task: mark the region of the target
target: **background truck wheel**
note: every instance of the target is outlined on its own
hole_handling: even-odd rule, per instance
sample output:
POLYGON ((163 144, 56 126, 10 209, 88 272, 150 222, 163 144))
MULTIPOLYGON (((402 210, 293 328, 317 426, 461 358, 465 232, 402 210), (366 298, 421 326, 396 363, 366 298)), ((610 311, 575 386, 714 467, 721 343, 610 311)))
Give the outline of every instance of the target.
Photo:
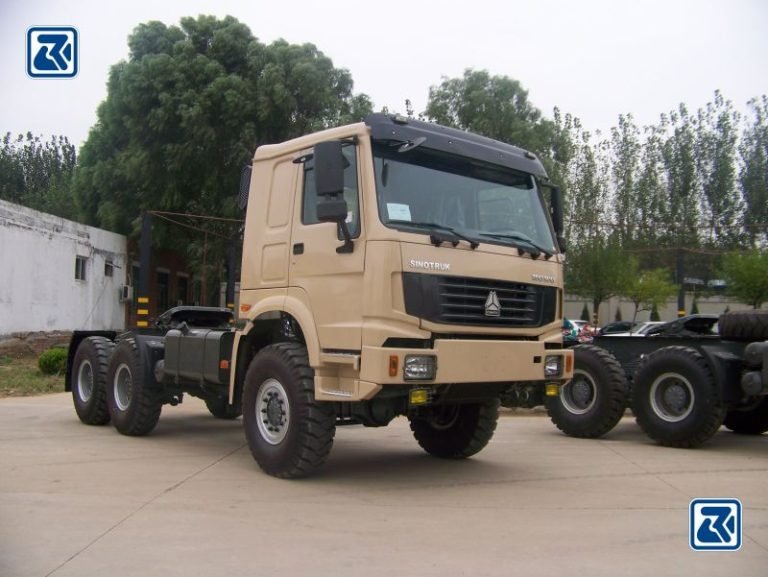
POLYGON ((671 346, 654 351, 644 359, 635 376, 632 389, 632 409, 640 426, 648 436, 665 446, 689 448, 699 446, 710 438, 719 429, 725 416, 725 409, 720 402, 717 384, 707 363, 697 351, 689 347, 671 346))
POLYGON ((624 371, 614 356, 604 349, 591 345, 579 345, 574 348, 574 378, 561 388, 560 395, 556 397, 547 397, 545 401, 546 407, 551 420, 561 431, 570 436, 584 438, 597 438, 614 428, 625 412, 628 401, 628 388, 624 371))
POLYGON ((410 428, 419 445, 429 454, 440 458, 455 459, 467 458, 481 451, 488 443, 492 437, 497 424, 499 412, 499 400, 495 399, 482 403, 441 405, 423 408, 419 413, 409 416, 410 428))
POLYGON ((243 396, 243 420, 246 437, 253 457, 266 473, 281 478, 297 478, 311 474, 323 465, 331 449, 335 432, 335 414, 330 406, 316 401, 314 397, 314 372, 309 366, 306 348, 298 343, 280 343, 263 348, 251 362, 246 375, 243 396))
POLYGON ((151 389, 151 385, 145 382, 139 352, 134 339, 130 338, 121 341, 116 345, 109 365, 107 387, 107 401, 112 423, 119 432, 126 435, 137 436, 145 435, 154 429, 159 419, 162 407, 162 397, 159 391, 151 389))
POLYGON ((230 406, 227 398, 218 398, 214 399, 208 399, 204 401, 211 415, 219 419, 228 420, 234 420, 241 416, 242 411, 230 406))
POLYGON ((744 310, 742 311, 734 311, 721 315, 718 322, 719 332, 720 336, 726 340, 749 341, 755 341, 768 340, 768 310, 744 310))
POLYGON ((763 397, 751 409, 732 410, 727 413, 723 424, 727 428, 735 433, 749 435, 760 435, 768 430, 768 397, 763 397))
POLYGON ((81 422, 90 425, 103 425, 109 422, 110 418, 107 404, 106 387, 108 368, 110 356, 114 348, 114 343, 105 337, 93 336, 85 339, 80 343, 73 359, 71 371, 72 393, 75 410, 81 422))

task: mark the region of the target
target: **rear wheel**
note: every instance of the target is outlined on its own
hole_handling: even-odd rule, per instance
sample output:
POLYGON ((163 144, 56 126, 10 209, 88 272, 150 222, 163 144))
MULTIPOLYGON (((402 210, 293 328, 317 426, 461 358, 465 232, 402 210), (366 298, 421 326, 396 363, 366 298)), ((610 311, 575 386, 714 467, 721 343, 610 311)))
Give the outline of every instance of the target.
POLYGON ((469 457, 481 451, 488 443, 492 437, 497 424, 499 413, 499 399, 494 399, 481 403, 440 405, 422 408, 418 413, 409 416, 410 427, 415 438, 421 447, 428 453, 439 458, 454 459, 461 459, 469 457))
POLYGON ((564 433, 574 437, 589 438, 599 437, 612 430, 624 414, 628 401, 628 387, 623 369, 614 356, 604 349, 591 345, 574 346, 574 375, 572 380, 562 387, 559 396, 546 398, 545 402, 548 413, 553 423, 564 433))
POLYGON ((162 396, 160 391, 152 389, 150 383, 145 382, 144 374, 138 349, 134 339, 129 338, 119 342, 116 346, 109 365, 107 387, 107 401, 112 423, 119 432, 126 435, 137 436, 145 435, 154 429, 160 417, 162 406, 162 396))
POLYGON ((114 343, 105 337, 93 336, 85 339, 80 343, 73 359, 71 371, 71 376, 73 403, 77 414, 81 422, 90 425, 103 425, 109 422, 110 417, 107 405, 106 390, 107 375, 110 356, 114 348, 114 343))
POLYGON ((263 348, 252 360, 246 375, 243 396, 243 420, 246 437, 253 457, 266 473, 281 478, 296 478, 310 475, 323 465, 331 449, 335 432, 335 413, 330 405, 314 400, 314 372, 309 365, 306 347, 297 343, 279 343, 263 348))
POLYGON ((760 435, 768 430, 768 397, 763 397, 755 405, 748 409, 731 410, 727 414, 724 421, 724 426, 735 433, 747 435, 760 435))
POLYGON ((643 360, 634 378, 632 394, 632 408, 638 423, 647 435, 663 445, 675 447, 692 448, 700 445, 712 437, 722 424, 725 416, 725 409, 720 401, 717 384, 710 368, 702 356, 695 350, 687 347, 671 346, 654 351, 643 360))

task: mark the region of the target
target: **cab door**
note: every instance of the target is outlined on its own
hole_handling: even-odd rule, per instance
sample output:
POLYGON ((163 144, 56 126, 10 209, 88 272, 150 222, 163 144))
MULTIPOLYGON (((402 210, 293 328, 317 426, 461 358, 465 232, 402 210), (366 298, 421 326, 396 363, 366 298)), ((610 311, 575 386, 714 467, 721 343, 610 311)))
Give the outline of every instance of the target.
POLYGON ((315 321, 321 349, 355 351, 361 350, 363 303, 363 277, 365 258, 365 232, 362 228, 361 180, 358 168, 358 150, 354 143, 350 142, 343 145, 344 165, 344 196, 348 210, 346 222, 354 243, 352 252, 337 252, 337 248, 344 244, 339 225, 331 222, 318 222, 316 210, 318 198, 315 187, 314 161, 309 154, 305 154, 306 161, 302 163, 297 185, 294 221, 292 229, 289 286, 299 290, 301 297, 309 305, 315 321))

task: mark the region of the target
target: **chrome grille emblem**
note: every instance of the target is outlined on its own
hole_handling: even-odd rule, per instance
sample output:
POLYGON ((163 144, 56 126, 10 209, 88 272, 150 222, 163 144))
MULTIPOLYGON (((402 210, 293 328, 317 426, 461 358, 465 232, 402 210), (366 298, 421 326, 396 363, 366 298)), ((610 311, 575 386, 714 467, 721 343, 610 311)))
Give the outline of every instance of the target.
POLYGON ((496 293, 496 291, 490 291, 487 298, 485 302, 485 316, 494 317, 499 317, 501 312, 500 302, 496 293))

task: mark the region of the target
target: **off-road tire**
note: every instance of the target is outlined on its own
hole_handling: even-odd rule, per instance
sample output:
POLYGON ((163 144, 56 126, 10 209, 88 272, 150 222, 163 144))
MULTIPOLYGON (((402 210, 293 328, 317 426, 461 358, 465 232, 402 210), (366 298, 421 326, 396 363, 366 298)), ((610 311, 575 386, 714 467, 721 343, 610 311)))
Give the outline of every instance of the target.
POLYGON ((438 405, 433 407, 427 407, 409 416, 410 428, 418 444, 429 454, 436 457, 448 459, 464 459, 476 454, 486 446, 492 437, 496 428, 499 414, 499 399, 494 399, 481 403, 438 405))
POLYGON ((243 425, 251 453, 261 468, 270 475, 281 478, 297 478, 311 475, 323 465, 331 450, 335 433, 336 414, 330 404, 316 401, 314 395, 314 371, 309 365, 306 347, 297 343, 278 343, 264 348, 253 358, 246 373, 243 397, 243 425))
POLYGON ((623 416, 628 403, 629 392, 625 373, 617 359, 608 351, 597 346, 584 344, 574 347, 574 378, 560 389, 560 394, 556 397, 546 397, 545 404, 551 420, 562 432, 572 437, 587 438, 597 438, 612 430, 623 416))
POLYGON ((227 420, 234 420, 241 416, 243 410, 239 410, 228 404, 228 398, 216 398, 214 399, 206 399, 205 402, 207 408, 211 414, 218 419, 227 420))
POLYGON ((100 336, 93 336, 85 339, 79 344, 72 362, 71 376, 73 403, 77 414, 81 422, 90 425, 103 425, 109 422, 110 418, 107 404, 106 387, 109 360, 115 345, 111 340, 100 336))
POLYGON ((757 341, 768 340, 768 310, 752 310, 734 311, 721 315, 718 322, 720 336, 725 340, 746 341, 757 341))
POLYGON ((710 368, 700 353, 689 347, 671 346, 654 351, 642 361, 633 379, 632 394, 632 409, 637 422, 647 435, 662 445, 673 447, 692 448, 699 446, 712 437, 722 424, 726 413, 720 399, 718 386, 710 368))
POLYGON ((163 404, 161 391, 152 388, 152 383, 146 383, 138 349, 134 339, 129 338, 119 342, 115 348, 109 364, 107 386, 107 403, 112 423, 121 434, 132 436, 142 436, 152 431, 156 426, 160 416, 163 404))
POLYGON ((768 430, 768 397, 762 397, 755 406, 747 410, 732 410, 727 413, 723 424, 727 428, 737 434, 750 435, 760 435, 768 430))

